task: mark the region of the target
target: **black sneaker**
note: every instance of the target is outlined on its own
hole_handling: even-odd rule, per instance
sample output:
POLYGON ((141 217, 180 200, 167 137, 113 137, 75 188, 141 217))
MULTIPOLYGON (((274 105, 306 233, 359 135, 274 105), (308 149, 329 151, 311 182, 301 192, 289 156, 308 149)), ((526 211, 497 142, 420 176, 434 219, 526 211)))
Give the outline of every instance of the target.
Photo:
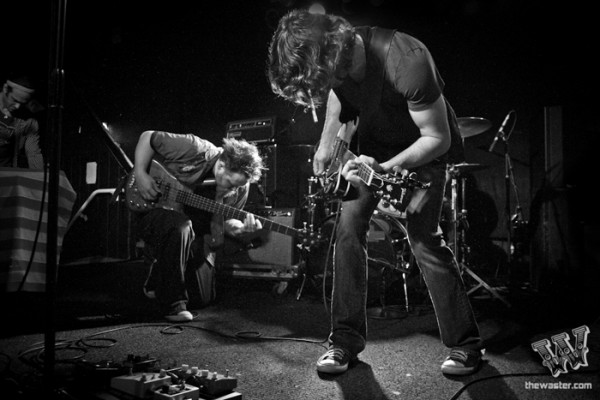
POLYGON ((187 310, 185 302, 178 302, 174 303, 169 312, 165 317, 168 320, 172 322, 188 322, 193 320, 193 315, 187 310))
POLYGON ((444 374, 455 375, 467 375, 476 371, 479 366, 482 356, 482 351, 459 348, 452 349, 450 354, 441 365, 441 369, 444 374))
POLYGON ((332 347, 318 359, 317 364, 317 370, 320 372, 332 374, 339 374, 347 371, 350 362, 355 358, 348 351, 343 348, 339 347, 332 347))

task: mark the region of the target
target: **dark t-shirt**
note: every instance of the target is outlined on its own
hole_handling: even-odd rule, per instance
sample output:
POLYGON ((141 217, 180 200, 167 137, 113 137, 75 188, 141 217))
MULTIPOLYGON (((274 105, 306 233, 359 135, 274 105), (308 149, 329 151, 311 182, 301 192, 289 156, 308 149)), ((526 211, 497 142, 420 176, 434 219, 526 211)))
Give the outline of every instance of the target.
MULTIPOLYGON (((342 105, 342 122, 360 116, 358 129, 353 140, 353 150, 360 154, 373 156, 380 161, 384 161, 394 156, 409 146, 421 136, 408 111, 418 111, 423 110, 437 100, 443 93, 444 83, 426 46, 419 40, 405 33, 378 28, 358 27, 357 32, 365 42, 366 64, 365 79, 359 83, 347 78, 343 84, 334 90, 342 105), (389 48, 373 39, 375 30, 388 33, 389 48)), ((451 105, 446 101, 452 140, 451 150, 439 161, 450 162, 458 162, 463 160, 462 141, 451 105)))

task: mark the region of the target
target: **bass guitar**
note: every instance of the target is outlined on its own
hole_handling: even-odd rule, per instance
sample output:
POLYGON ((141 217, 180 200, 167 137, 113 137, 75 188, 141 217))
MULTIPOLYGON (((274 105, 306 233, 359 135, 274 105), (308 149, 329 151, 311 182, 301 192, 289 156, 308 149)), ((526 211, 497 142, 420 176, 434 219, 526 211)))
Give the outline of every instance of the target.
MULTIPOLYGON (((236 208, 196 194, 188 187, 180 182, 161 164, 157 160, 152 160, 148 172, 151 177, 156 181, 161 192, 160 196, 155 201, 145 201, 139 192, 133 170, 127 176, 125 187, 125 197, 128 208, 133 212, 140 213, 149 211, 155 208, 163 208, 182 212, 184 205, 221 215, 228 219, 234 218, 243 221, 250 212, 236 208)), ((313 232, 311 227, 298 229, 284 225, 260 216, 254 215, 254 219, 261 221, 263 229, 276 232, 301 239, 302 247, 307 248, 321 241, 320 233, 313 232)))

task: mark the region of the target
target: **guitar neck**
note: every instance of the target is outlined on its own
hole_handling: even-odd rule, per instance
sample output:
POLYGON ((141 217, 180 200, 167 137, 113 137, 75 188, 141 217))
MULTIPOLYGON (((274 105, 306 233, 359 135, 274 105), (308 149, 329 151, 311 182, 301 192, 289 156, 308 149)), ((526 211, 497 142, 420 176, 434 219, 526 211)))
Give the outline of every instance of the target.
POLYGON ((371 186, 372 183, 374 178, 378 178, 379 176, 371 167, 366 164, 362 163, 361 162, 358 166, 358 175, 363 182, 368 186, 371 186))
MULTIPOLYGON (((360 179, 368 186, 372 184, 374 179, 381 179, 380 175, 375 172, 370 166, 364 163, 359 163, 358 166, 357 173, 360 179)), ((349 150, 346 150, 346 157, 353 160, 357 158, 357 156, 349 150)))
MULTIPOLYGON (((195 194, 194 193, 181 190, 178 190, 175 197, 175 201, 196 208, 204 210, 209 212, 223 215, 227 219, 233 218, 243 221, 249 212, 224 204, 209 199, 195 194)), ((280 233, 291 236, 301 236, 299 230, 285 225, 280 224, 266 218, 254 214, 256 219, 260 221, 264 229, 280 233)))

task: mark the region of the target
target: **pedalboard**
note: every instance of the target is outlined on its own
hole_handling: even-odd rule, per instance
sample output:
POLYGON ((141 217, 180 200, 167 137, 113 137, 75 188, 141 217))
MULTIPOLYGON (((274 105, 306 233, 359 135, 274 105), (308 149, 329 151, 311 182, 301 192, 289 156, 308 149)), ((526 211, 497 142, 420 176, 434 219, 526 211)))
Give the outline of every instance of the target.
POLYGON ((110 380, 115 377, 125 375, 142 372, 159 371, 159 360, 153 358, 148 355, 143 356, 130 354, 121 362, 110 360, 104 360, 92 362, 83 359, 78 361, 75 365, 75 379, 79 382, 84 383, 88 386, 102 386, 110 384, 110 380))
POLYGON ((152 372, 147 371, 141 372, 132 372, 125 375, 113 377, 110 382, 111 393, 119 397, 130 399, 175 400, 242 400, 242 395, 234 390, 237 386, 237 378, 230 376, 228 370, 223 374, 183 364, 176 368, 162 369, 152 372))
POLYGON ((128 375, 113 377, 110 384, 111 388, 129 395, 135 398, 144 399, 153 398, 153 393, 156 391, 162 391, 163 386, 170 388, 172 381, 172 377, 163 370, 157 373, 149 373, 143 372, 139 373, 135 373, 128 375))
POLYGON ((199 387, 202 392, 212 396, 217 396, 232 391, 237 387, 237 378, 229 376, 228 370, 224 375, 216 372, 211 372, 208 370, 201 370, 196 367, 190 367, 187 365, 183 365, 175 374, 182 380, 194 386, 199 387))

